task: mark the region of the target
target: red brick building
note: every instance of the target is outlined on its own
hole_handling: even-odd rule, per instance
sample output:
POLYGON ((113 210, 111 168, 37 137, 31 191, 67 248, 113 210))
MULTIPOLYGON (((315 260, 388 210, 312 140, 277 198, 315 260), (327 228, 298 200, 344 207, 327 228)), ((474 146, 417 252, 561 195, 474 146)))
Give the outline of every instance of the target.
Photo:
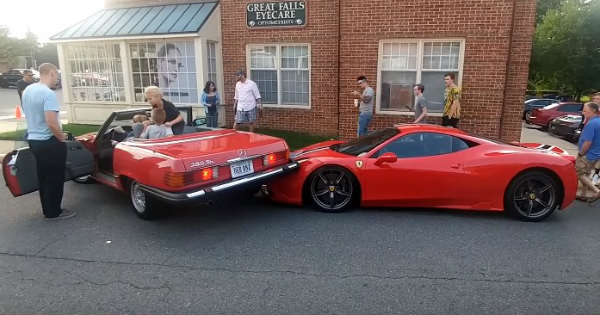
POLYGON ((265 107, 259 126, 352 138, 356 135, 358 110, 354 105, 351 91, 359 89, 355 78, 365 74, 377 93, 371 130, 413 120, 414 96, 411 87, 417 83, 425 84, 425 96, 429 102, 429 122, 440 122, 443 104, 443 74, 454 72, 463 91, 460 128, 486 136, 516 140, 520 137, 523 100, 526 88, 535 14, 535 0, 306 0, 302 1, 238 0, 105 0, 105 9, 53 37, 59 44, 59 57, 64 76, 64 96, 73 122, 96 123, 110 111, 125 107, 146 106, 141 92, 146 86, 159 84, 174 103, 195 106, 195 114, 203 115, 200 94, 207 79, 215 81, 222 94, 220 125, 231 127, 233 120, 232 109, 236 70, 245 69, 249 78, 257 82, 265 107), (157 78, 169 76, 178 78, 167 83, 155 83, 157 78))
MULTIPOLYGON (((309 68, 309 104, 291 106, 283 104, 279 95, 278 104, 267 104, 261 125, 279 129, 297 130, 352 137, 356 134, 358 110, 354 107, 351 92, 357 89, 356 77, 363 74, 367 76, 377 95, 376 107, 371 129, 411 121, 412 83, 424 83, 426 87, 425 95, 433 103, 441 103, 444 72, 457 72, 457 81, 463 90, 461 128, 487 136, 516 140, 520 139, 522 106, 527 83, 528 70, 535 15, 535 0, 418 0, 402 1, 380 0, 306 0, 306 25, 302 27, 251 28, 247 26, 246 13, 249 4, 257 1, 221 0, 222 51, 225 87, 234 87, 234 72, 241 68, 247 69, 250 79, 260 80, 266 70, 253 70, 264 58, 265 52, 277 56, 279 94, 282 94, 283 72, 280 60, 291 53, 283 50, 300 49, 294 44, 301 44, 303 54, 308 51, 309 68)), ((441 104, 433 104, 434 117, 429 121, 440 122, 441 104)), ((225 100, 227 104, 233 103, 233 89, 225 89, 225 100)), ((232 111, 228 108, 228 122, 232 122, 232 111)))

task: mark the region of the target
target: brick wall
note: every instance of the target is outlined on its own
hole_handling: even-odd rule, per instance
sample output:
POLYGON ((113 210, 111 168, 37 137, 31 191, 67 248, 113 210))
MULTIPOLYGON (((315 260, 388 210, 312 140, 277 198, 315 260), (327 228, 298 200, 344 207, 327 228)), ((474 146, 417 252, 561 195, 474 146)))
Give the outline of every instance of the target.
MULTIPOLYGON (((246 67, 246 45, 254 43, 311 43, 311 110, 266 108, 259 123, 264 127, 311 132, 351 138, 355 136, 358 114, 349 93, 356 88, 355 78, 362 73, 371 79, 372 86, 376 88, 378 46, 380 40, 411 38, 464 38, 466 42, 462 79, 463 97, 460 127, 468 131, 509 140, 518 140, 520 135, 522 102, 526 86, 535 14, 535 0, 409 0, 401 1, 379 0, 307 0, 308 25, 303 28, 248 29, 245 24, 245 5, 255 0, 221 0, 223 60, 225 84, 224 100, 227 105, 227 121, 230 126, 233 120, 232 106, 235 81, 233 73, 238 69, 246 67)), ((188 0, 105 0, 106 8, 117 7, 191 2, 188 0)), ((370 129, 388 126, 394 123, 410 121, 410 116, 376 114, 370 129)), ((439 117, 433 117, 428 121, 439 122, 439 117)))
POLYGON ((290 109, 268 108, 263 111, 263 116, 260 120, 260 126, 281 129, 310 132, 337 136, 338 121, 338 0, 308 0, 308 18, 307 25, 302 28, 248 29, 246 25, 246 19, 245 12, 248 1, 230 0, 225 0, 221 2, 222 22, 222 44, 225 91, 223 91, 224 99, 227 105, 227 121, 230 126, 233 122, 233 114, 232 109, 235 81, 234 73, 239 69, 246 69, 246 45, 251 44, 291 43, 309 43, 311 47, 311 109, 290 109))

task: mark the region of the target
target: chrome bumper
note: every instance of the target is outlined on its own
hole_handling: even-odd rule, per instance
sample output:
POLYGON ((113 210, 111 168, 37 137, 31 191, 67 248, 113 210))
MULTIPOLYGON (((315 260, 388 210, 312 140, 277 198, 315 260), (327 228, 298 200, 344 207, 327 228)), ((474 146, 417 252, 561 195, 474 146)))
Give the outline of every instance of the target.
POLYGON ((170 202, 183 202, 197 200, 210 199, 210 196, 225 191, 249 185, 257 185, 258 187, 269 179, 286 174, 297 169, 299 165, 297 162, 292 162, 279 167, 232 180, 202 189, 185 192, 180 192, 176 193, 170 192, 144 185, 140 185, 140 188, 157 198, 170 202))

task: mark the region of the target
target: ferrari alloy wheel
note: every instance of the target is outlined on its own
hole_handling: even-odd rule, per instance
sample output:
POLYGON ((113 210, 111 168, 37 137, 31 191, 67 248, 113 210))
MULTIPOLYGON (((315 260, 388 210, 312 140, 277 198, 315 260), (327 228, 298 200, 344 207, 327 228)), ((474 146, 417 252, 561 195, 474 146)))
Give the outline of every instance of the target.
POLYGON ((143 219, 147 220, 156 219, 159 215, 159 210, 157 206, 157 201, 147 194, 140 186, 137 182, 133 181, 130 185, 130 195, 131 203, 135 212, 137 216, 143 219))
POLYGON ((507 190, 505 197, 505 207, 508 212, 519 219, 526 221, 540 221, 551 215, 558 206, 559 200, 559 186, 554 178, 544 172, 533 171, 521 175, 514 179, 507 190))
POLYGON ((309 183, 309 190, 310 196, 314 204, 321 210, 327 212, 340 212, 347 208, 351 203, 356 189, 353 176, 345 169, 338 167, 324 167, 314 172, 311 176, 309 183))

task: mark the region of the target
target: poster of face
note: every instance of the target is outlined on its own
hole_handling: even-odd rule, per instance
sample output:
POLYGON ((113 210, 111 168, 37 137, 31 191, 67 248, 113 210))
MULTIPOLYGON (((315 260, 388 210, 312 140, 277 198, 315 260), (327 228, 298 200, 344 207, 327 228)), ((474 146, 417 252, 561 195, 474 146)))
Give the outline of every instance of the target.
POLYGON ((155 68, 154 84, 161 88, 165 97, 174 103, 185 104, 198 104, 198 94, 196 80, 195 57, 194 45, 193 41, 178 41, 176 42, 164 42, 157 45, 155 68))

